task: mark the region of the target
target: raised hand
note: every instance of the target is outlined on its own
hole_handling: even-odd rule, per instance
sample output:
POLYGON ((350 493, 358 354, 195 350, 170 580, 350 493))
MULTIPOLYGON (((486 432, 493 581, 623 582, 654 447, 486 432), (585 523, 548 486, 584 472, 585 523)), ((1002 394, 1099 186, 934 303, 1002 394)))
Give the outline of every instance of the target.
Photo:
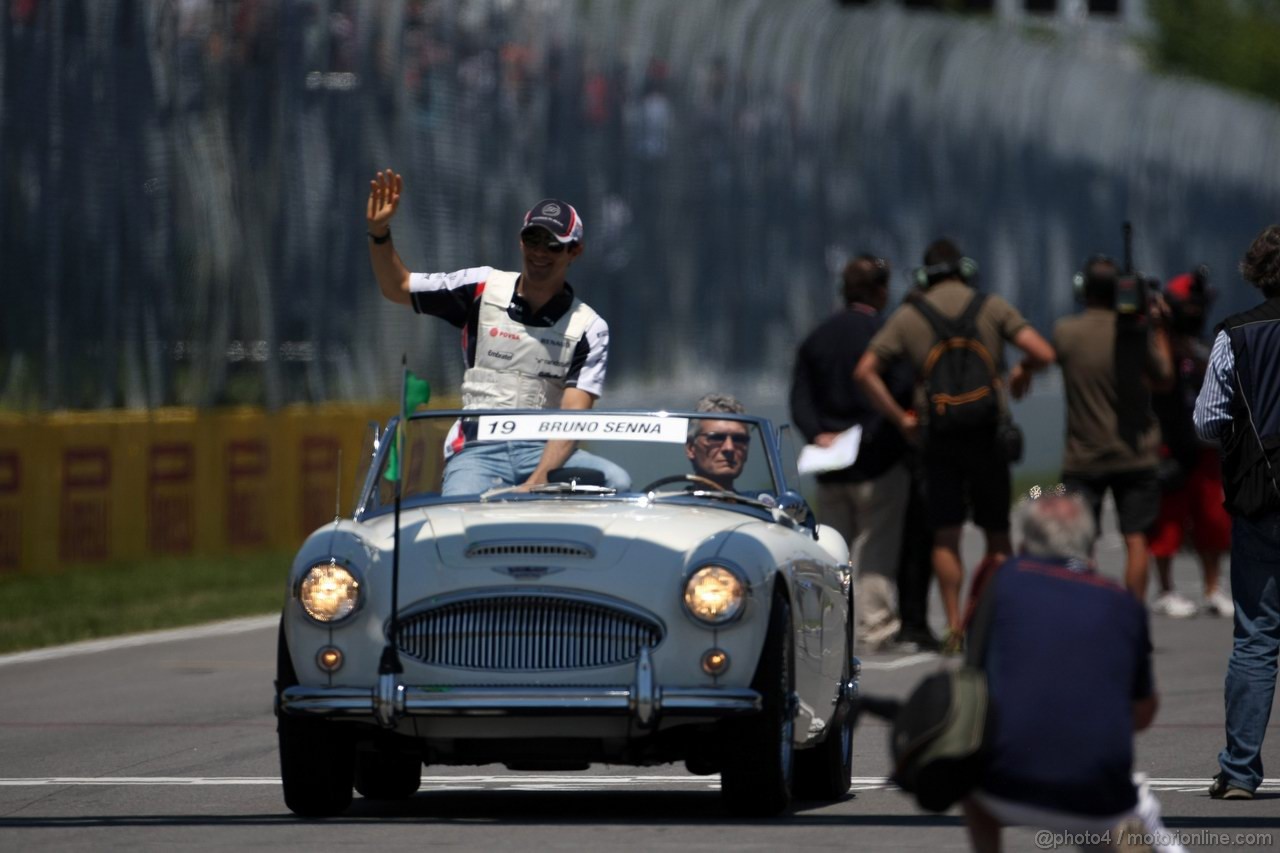
POLYGON ((390 221, 396 212, 403 188, 403 178, 391 169, 375 174, 375 178, 370 183, 370 192, 367 204, 367 225, 369 233, 380 237, 389 231, 390 221))

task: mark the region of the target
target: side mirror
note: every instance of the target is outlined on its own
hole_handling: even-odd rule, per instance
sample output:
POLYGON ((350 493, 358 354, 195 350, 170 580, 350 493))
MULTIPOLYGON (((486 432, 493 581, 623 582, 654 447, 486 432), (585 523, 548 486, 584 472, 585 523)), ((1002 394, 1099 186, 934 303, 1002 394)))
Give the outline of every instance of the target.
POLYGON ((807 502, 799 492, 788 489, 780 494, 778 500, 778 508, 798 526, 806 528, 812 532, 816 531, 816 521, 813 517, 807 502))

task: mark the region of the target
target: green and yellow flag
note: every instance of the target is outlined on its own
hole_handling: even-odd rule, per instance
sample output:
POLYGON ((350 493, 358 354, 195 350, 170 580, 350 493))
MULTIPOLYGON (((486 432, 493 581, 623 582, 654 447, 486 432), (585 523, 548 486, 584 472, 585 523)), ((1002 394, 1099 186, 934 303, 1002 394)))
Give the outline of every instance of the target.
POLYGON ((403 452, 403 444, 405 429, 409 416, 420 406, 425 405, 429 402, 431 391, 429 383, 405 367, 403 377, 401 401, 402 405, 397 431, 392 445, 384 477, 387 481, 399 482, 401 478, 400 458, 403 452))

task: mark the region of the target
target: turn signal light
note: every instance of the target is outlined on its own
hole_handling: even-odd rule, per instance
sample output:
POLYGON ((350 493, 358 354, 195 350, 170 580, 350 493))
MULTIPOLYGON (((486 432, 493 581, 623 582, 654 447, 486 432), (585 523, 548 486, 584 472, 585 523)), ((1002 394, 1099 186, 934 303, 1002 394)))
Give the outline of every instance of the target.
POLYGON ((339 648, 328 646, 320 649, 316 657, 317 665, 323 670, 331 673, 336 671, 341 668, 345 657, 339 648))
POLYGON ((717 676, 724 674, 729 669, 729 658, 728 653, 720 649, 713 648, 704 653, 702 657, 701 664, 702 668, 708 675, 717 676))

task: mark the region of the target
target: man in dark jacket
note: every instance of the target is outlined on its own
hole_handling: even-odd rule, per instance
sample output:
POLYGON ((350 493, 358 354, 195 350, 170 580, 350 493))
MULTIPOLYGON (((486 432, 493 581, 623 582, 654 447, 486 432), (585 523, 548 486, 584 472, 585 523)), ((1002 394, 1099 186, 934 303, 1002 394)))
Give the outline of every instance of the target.
POLYGON ((1232 516, 1230 582, 1234 611, 1234 641, 1225 680, 1226 745, 1218 757, 1220 769, 1208 792, 1214 799, 1251 799, 1263 778, 1261 749, 1274 698, 1280 640, 1280 486, 1277 481, 1280 464, 1280 377, 1275 368, 1280 361, 1280 225, 1271 225, 1255 239, 1240 266, 1244 279, 1260 289, 1267 301, 1251 310, 1226 318, 1218 327, 1193 419, 1199 438, 1221 444, 1225 507, 1232 516))
MULTIPOLYGON (((860 647, 870 651, 901 638, 894 582, 897 573, 911 476, 903 460, 906 444, 901 434, 872 407, 853 381, 853 369, 883 321, 881 315, 888 298, 889 267, 883 259, 862 253, 847 264, 842 275, 846 308, 826 320, 805 339, 797 353, 790 396, 792 418, 808 442, 828 448, 839 434, 858 424, 862 429, 859 451, 851 466, 818 474, 818 508, 821 521, 838 529, 849 543, 852 562, 856 570, 857 638, 860 647)), ((889 377, 900 404, 910 406, 911 374, 904 369, 889 377)), ((923 645, 933 637, 905 637, 923 645)))

